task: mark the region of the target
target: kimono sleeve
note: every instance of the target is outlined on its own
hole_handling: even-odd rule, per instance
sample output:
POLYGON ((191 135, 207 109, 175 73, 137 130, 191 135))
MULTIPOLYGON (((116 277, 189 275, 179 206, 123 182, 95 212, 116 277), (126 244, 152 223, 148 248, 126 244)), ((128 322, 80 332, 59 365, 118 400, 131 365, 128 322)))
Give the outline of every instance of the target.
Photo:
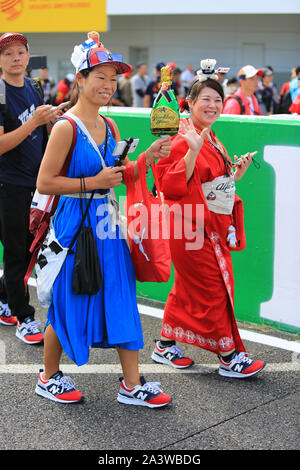
POLYGON ((156 166, 158 179, 159 180, 160 188, 166 199, 176 200, 180 199, 186 195, 188 191, 188 187, 184 157, 188 150, 187 144, 181 139, 181 142, 175 139, 172 144, 170 156, 165 159, 160 159, 156 166))

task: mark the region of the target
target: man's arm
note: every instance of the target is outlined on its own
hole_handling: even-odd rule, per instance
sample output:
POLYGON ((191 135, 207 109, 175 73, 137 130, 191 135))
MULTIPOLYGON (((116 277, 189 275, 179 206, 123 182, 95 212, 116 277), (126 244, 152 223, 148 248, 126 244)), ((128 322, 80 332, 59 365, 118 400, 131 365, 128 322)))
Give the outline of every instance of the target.
POLYGON ((36 128, 40 126, 48 123, 52 120, 54 121, 56 118, 56 114, 55 107, 52 111, 52 106, 46 105, 40 105, 35 111, 32 117, 27 121, 16 129, 10 132, 4 133, 4 127, 0 125, 0 156, 16 147, 28 137, 36 128))
POLYGON ((132 79, 130 83, 131 83, 131 87, 132 93, 136 93, 139 97, 143 98, 145 94, 145 93, 142 88, 139 88, 143 85, 141 85, 141 81, 142 80, 134 78, 136 79, 132 79))

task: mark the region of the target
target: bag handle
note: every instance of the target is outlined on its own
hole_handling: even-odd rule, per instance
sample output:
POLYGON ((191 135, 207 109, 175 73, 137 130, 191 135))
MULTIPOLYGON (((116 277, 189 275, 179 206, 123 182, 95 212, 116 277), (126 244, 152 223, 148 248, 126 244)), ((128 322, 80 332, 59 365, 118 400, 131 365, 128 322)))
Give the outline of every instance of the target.
MULTIPOLYGON (((85 185, 84 176, 81 176, 80 178, 81 194, 85 196, 81 197, 80 195, 80 203, 82 215, 82 219, 80 224, 68 248, 68 253, 73 253, 72 248, 79 234, 83 227, 86 218, 88 215, 89 220, 89 224, 90 222, 89 209, 96 190, 93 190, 90 197, 88 202, 84 214, 83 211, 83 203, 82 199, 86 199, 86 190, 85 185)), ((96 145, 98 152, 99 153, 104 163, 104 166, 106 166, 104 160, 105 156, 106 156, 107 147, 108 135, 107 124, 105 120, 106 129, 105 142, 104 158, 102 156, 97 146, 96 145)), ((94 143, 94 141, 91 136, 91 139, 94 143)))
MULTIPOLYGON (((85 182, 85 178, 83 174, 81 177, 80 175, 80 191, 79 195, 81 212, 83 220, 84 220, 86 216, 84 215, 83 204, 84 206, 83 201, 85 201, 87 200, 87 196, 85 182)), ((91 192, 90 200, 94 197, 95 191, 95 190, 91 192)), ((89 213, 88 215, 89 225, 91 225, 89 213)))
POLYGON ((66 112, 64 116, 69 117, 71 117, 77 124, 88 138, 91 144, 95 150, 100 156, 102 164, 103 167, 107 167, 106 166, 105 162, 98 147, 96 143, 90 134, 83 122, 75 115, 69 111, 66 112))
MULTIPOLYGON (((64 114, 68 114, 77 124, 86 135, 88 138, 91 144, 95 150, 99 155, 100 156, 103 168, 106 167, 106 164, 97 145, 84 124, 79 118, 69 111, 66 111, 68 112, 64 114)), ((110 193, 117 204, 118 204, 116 198, 113 188, 109 188, 110 192, 108 193, 108 197, 110 193)), ((102 116, 104 118, 106 125, 106 132, 107 130, 107 119, 102 116)), ((107 140, 106 142, 106 148, 107 146, 107 140)), ((106 153, 106 149, 105 147, 105 151, 106 153)))
MULTIPOLYGON (((127 188, 127 205, 126 209, 128 218, 128 211, 134 200, 134 196, 133 195, 135 190, 136 184, 134 176, 134 163, 138 164, 137 165, 138 171, 138 179, 140 180, 143 197, 143 201, 150 201, 149 192, 147 184, 146 173, 146 161, 145 152, 141 153, 136 162, 131 162, 126 165, 126 169, 124 172, 124 182, 127 188)), ((158 180, 156 167, 154 162, 151 167, 156 187, 157 187, 157 196, 158 200, 162 203, 160 192, 160 185, 158 180)))
MULTIPOLYGON (((82 229, 91 204, 93 197, 95 193, 95 190, 94 190, 91 195, 90 197, 84 213, 80 224, 70 244, 68 248, 68 254, 73 253, 73 252, 72 248, 81 230, 82 229)), ((83 178, 81 177, 81 179, 85 179, 83 178)))
MULTIPOLYGON (((51 210, 52 214, 54 213, 57 207, 60 196, 56 195, 51 195, 49 198, 43 213, 41 217, 37 234, 34 239, 30 247, 30 251, 32 254, 24 279, 25 289, 26 294, 27 290, 28 281, 32 273, 37 260, 38 252, 42 242, 45 238, 46 232, 48 228, 49 224, 46 218, 47 210, 53 200, 53 204, 51 210)), ((75 122, 70 118, 65 115, 59 119, 66 118, 71 124, 73 129, 73 133, 72 142, 68 153, 62 169, 60 173, 61 177, 66 175, 73 153, 74 148, 76 143, 77 135, 77 130, 75 122)))
MULTIPOLYGON (((146 159, 145 152, 141 153, 143 154, 140 154, 137 160, 138 176, 141 182, 141 185, 143 196, 145 199, 149 200, 149 192, 147 184, 146 173, 146 159)), ((162 202, 162 200, 160 194, 160 186, 158 180, 155 164, 154 162, 151 166, 151 168, 157 190, 157 197, 160 202, 162 202)))
POLYGON ((62 169, 60 173, 60 176, 65 176, 68 170, 69 165, 72 157, 74 148, 76 143, 77 135, 77 130, 76 125, 73 119, 68 116, 64 114, 60 119, 67 119, 71 124, 73 128, 73 136, 71 146, 69 150, 68 154, 62 169))
MULTIPOLYGON (((65 176, 68 170, 72 157, 77 137, 77 129, 74 120, 67 116, 64 116, 59 119, 61 119, 66 118, 71 124, 73 128, 73 131, 72 142, 65 161, 63 166, 59 174, 61 176, 65 176)), ((47 213, 49 207, 52 201, 53 201, 53 203, 51 211, 52 214, 55 213, 58 204, 59 198, 59 196, 54 195, 50 195, 42 215, 40 219, 40 223, 43 221, 47 213)))

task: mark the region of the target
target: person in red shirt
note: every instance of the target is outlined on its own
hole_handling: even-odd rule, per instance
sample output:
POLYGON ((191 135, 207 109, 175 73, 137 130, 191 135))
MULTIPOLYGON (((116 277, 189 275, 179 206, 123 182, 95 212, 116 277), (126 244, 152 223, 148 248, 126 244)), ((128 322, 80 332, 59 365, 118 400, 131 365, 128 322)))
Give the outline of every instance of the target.
POLYGON ((66 75, 66 77, 59 81, 58 85, 57 86, 57 91, 55 99, 55 104, 58 105, 69 99, 71 90, 72 83, 73 83, 75 78, 74 74, 70 73, 66 75))
MULTIPOLYGON (((294 100, 291 105, 289 109, 289 111, 293 114, 299 114, 300 116, 300 93, 299 93, 294 100)), ((300 78, 298 81, 298 86, 300 91, 300 78)))
POLYGON ((280 95, 281 96, 285 96, 283 95, 289 91, 290 91, 290 84, 291 80, 293 80, 296 76, 296 67, 293 67, 291 70, 291 75, 290 80, 284 83, 281 88, 280 95))
POLYGON ((224 105, 222 112, 224 114, 249 115, 262 115, 262 113, 254 93, 258 90, 258 76, 263 74, 263 70, 258 70, 254 67, 250 65, 246 65, 239 71, 238 76, 239 81, 240 85, 237 91, 232 95, 225 100, 224 105))

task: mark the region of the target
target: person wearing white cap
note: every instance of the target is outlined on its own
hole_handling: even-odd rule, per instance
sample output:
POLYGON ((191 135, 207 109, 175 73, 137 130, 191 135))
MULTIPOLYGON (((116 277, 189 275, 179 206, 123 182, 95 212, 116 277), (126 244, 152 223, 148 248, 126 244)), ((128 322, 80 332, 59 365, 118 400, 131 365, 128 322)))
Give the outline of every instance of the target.
POLYGON ((262 71, 257 69, 251 65, 247 65, 242 67, 238 73, 238 77, 240 85, 236 92, 225 100, 223 109, 222 114, 251 115, 262 115, 259 105, 255 96, 255 92, 257 91, 259 82, 258 81, 258 75, 262 75, 264 73, 262 71))
POLYGON ((26 76, 26 70, 29 60, 29 49, 27 39, 24 35, 19 33, 7 32, 0 36, 0 66, 4 75, 0 82, 0 231, 0 237, 3 247, 3 255, 4 275, 0 281, 0 323, 6 325, 16 325, 16 336, 27 344, 41 343, 43 336, 34 317, 35 309, 30 303, 29 295, 25 293, 24 276, 26 272, 30 256, 29 250, 32 240, 29 230, 29 212, 37 175, 48 133, 45 125, 56 119, 56 110, 50 105, 45 105, 42 97, 35 86, 35 82, 26 76))
POLYGON ((73 83, 74 79, 75 81, 75 75, 73 73, 69 73, 66 75, 66 79, 71 83, 73 83))

